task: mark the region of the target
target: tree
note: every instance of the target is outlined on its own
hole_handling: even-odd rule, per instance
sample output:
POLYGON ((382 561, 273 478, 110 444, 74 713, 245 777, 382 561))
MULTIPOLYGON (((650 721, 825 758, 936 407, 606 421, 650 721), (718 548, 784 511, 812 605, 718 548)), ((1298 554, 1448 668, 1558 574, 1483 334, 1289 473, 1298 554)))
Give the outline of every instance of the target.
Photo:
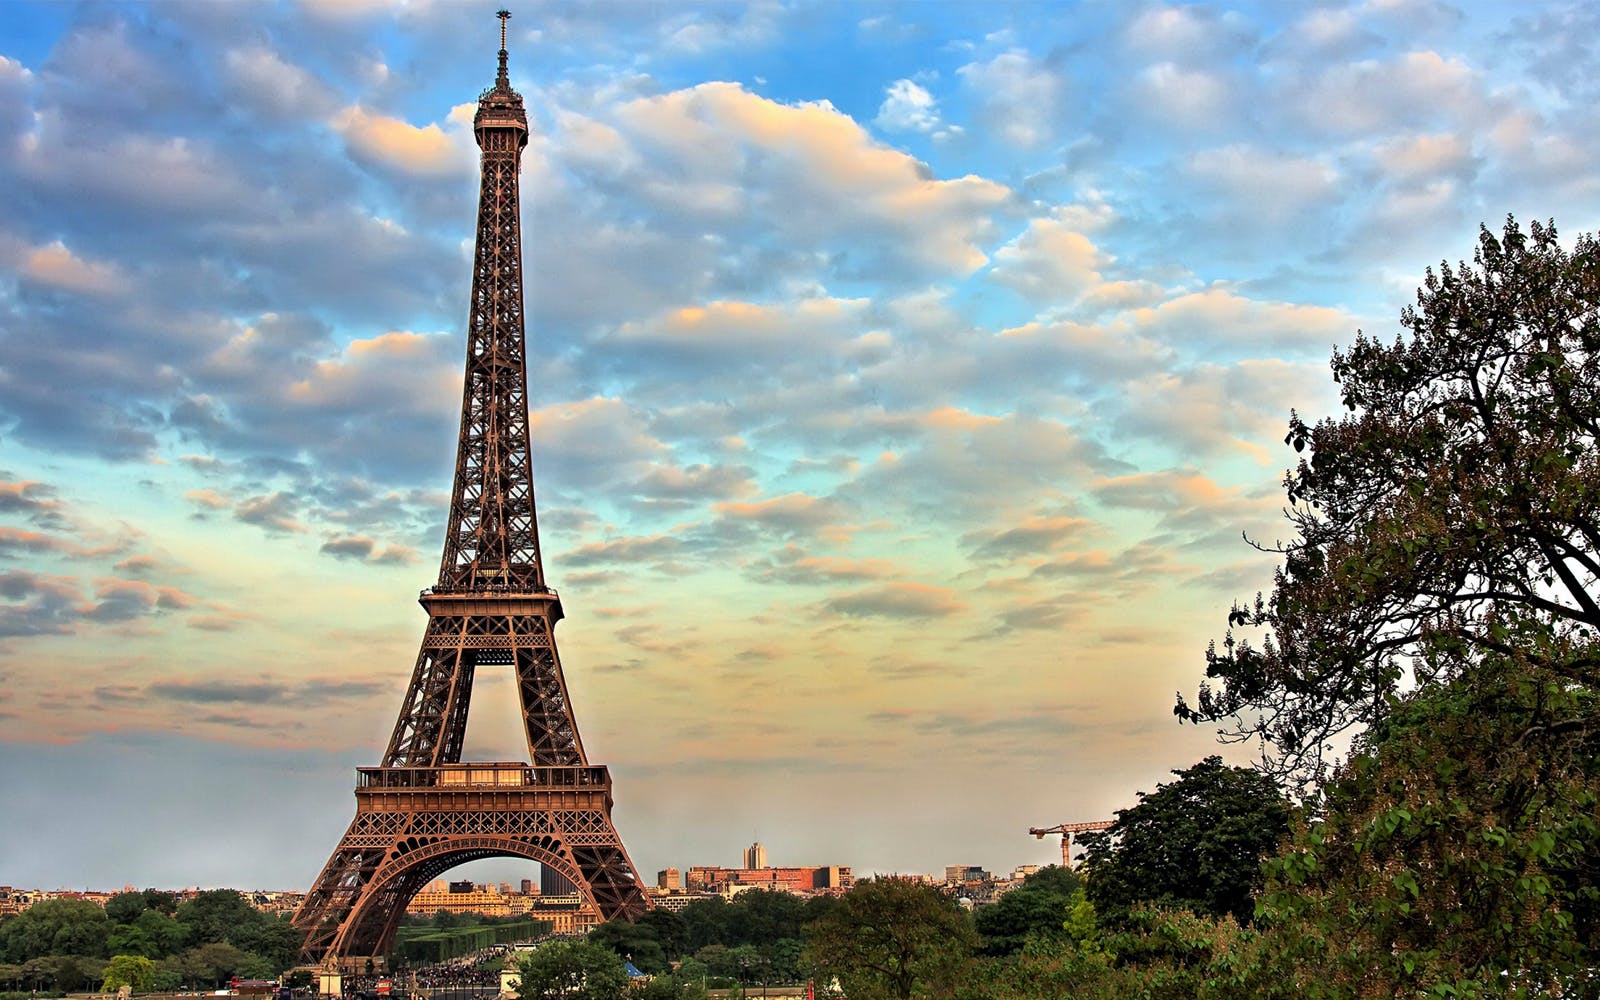
POLYGON ((1086 847, 1087 893, 1099 918, 1114 927, 1126 924, 1130 908, 1141 902, 1168 909, 1187 909, 1210 916, 1230 914, 1241 923, 1247 922, 1254 910, 1253 893, 1262 886, 1261 860, 1273 853, 1289 830, 1290 806, 1271 777, 1256 771, 1224 765, 1220 757, 1210 756, 1185 771, 1173 771, 1178 780, 1157 786, 1155 793, 1139 793, 1139 804, 1118 812, 1109 830, 1082 836, 1086 847))
POLYGON ((1332 370, 1350 414, 1309 426, 1292 414, 1286 442, 1305 455, 1285 479, 1291 537, 1269 598, 1232 609, 1222 646, 1207 651, 1207 679, 1193 707, 1180 698, 1175 712, 1191 722, 1222 722, 1224 739, 1259 739, 1266 764, 1303 782, 1318 773, 1333 736, 1379 719, 1395 693, 1411 685, 1445 684, 1487 656, 1540 650, 1533 665, 1588 687, 1596 680, 1600 626, 1600 252, 1594 236, 1579 236, 1570 254, 1559 245, 1554 226, 1532 225, 1526 234, 1509 218, 1499 239, 1483 228, 1473 262, 1428 271, 1415 307, 1401 313, 1402 335, 1389 345, 1359 334, 1351 349, 1333 353, 1332 370), (1244 627, 1266 633, 1258 644, 1236 633, 1244 627))
POLYGON ((518 963, 519 985, 517 989, 518 1000, 619 1000, 629 985, 621 958, 606 948, 584 941, 553 941, 540 946, 520 959, 518 963))
POLYGON ((114 923, 123 924, 131 923, 148 908, 144 894, 137 891, 127 891, 115 895, 105 902, 104 911, 109 919, 114 923))
POLYGON ((1600 965, 1600 705, 1593 693, 1529 663, 1492 656, 1447 686, 1428 686, 1397 702, 1329 782, 1288 852, 1275 864, 1260 911, 1292 978, 1323 977, 1348 984, 1353 995, 1420 996, 1447 986, 1459 995, 1501 995, 1509 976, 1529 996, 1573 995, 1569 984, 1600 965), (1335 947, 1305 948, 1304 942, 1331 942, 1335 947))
POLYGON ((913 997, 950 995, 968 963, 977 941, 968 916, 949 898, 930 885, 908 878, 888 876, 857 883, 830 913, 806 929, 805 963, 824 981, 837 978, 851 1000, 908 999, 913 997))
POLYGON ((255 916, 235 931, 229 941, 242 949, 260 956, 273 967, 273 975, 295 964, 305 936, 303 932, 296 930, 288 917, 268 915, 254 910, 255 916))
POLYGON ((187 979, 191 982, 208 984, 212 987, 219 986, 233 976, 251 956, 237 947, 225 942, 210 942, 187 950, 180 956, 187 979))
POLYGON ((101 957, 107 955, 106 944, 111 925, 101 907, 85 900, 50 899, 38 903, 0 925, 0 952, 6 960, 16 962, 52 955, 80 955, 101 957))
POLYGON ((235 939, 268 918, 248 903, 240 892, 229 889, 201 891, 195 897, 179 906, 176 913, 177 920, 187 929, 187 939, 194 944, 221 942, 239 943, 235 939))
POLYGON ((1059 866, 1048 866, 1031 875, 1019 886, 1008 891, 993 904, 978 909, 974 915, 975 928, 982 939, 982 953, 992 956, 1010 954, 1019 950, 1030 936, 1041 935, 1055 938, 1063 933, 1063 924, 1075 894, 1081 891, 1081 879, 1070 870, 1059 866))
POLYGON ((128 986, 133 992, 146 992, 151 990, 156 970, 156 963, 150 959, 141 955, 123 955, 119 954, 112 957, 105 970, 102 986, 102 992, 114 992, 123 986, 128 986))
POLYGON ((642 921, 635 923, 619 918, 601 925, 593 930, 586 939, 590 943, 607 948, 619 956, 632 961, 639 970, 649 975, 669 971, 670 965, 669 960, 654 926, 646 925, 642 921))

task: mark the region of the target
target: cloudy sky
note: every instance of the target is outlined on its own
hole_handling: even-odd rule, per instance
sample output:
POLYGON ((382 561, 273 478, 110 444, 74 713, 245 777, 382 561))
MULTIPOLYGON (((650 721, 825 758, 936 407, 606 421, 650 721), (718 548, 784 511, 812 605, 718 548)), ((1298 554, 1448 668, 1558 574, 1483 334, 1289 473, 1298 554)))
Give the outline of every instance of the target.
MULTIPOLYGON (((1278 537, 1285 418, 1335 409, 1327 356, 1360 328, 1388 335, 1429 262, 1469 255, 1480 222, 1552 217, 1569 237, 1598 225, 1600 7, 1374 1, 1156 7, 1129 3, 521 3, 511 23, 511 76, 534 122, 522 174, 535 458, 547 572, 568 610, 558 635, 585 745, 615 776, 617 823, 640 869, 736 862, 756 838, 776 862, 906 871, 1051 862, 1057 848, 1027 827, 1100 818, 1214 749, 1210 733, 1174 724, 1173 693, 1193 689, 1231 601, 1265 585, 1274 562, 1240 540, 1278 537)), ((426 620, 414 595, 435 580, 454 454, 476 181, 470 112, 494 74, 495 4, 362 2, 85 4, 6 2, 0 25, 0 811, 0 882, 27 886, 216 885, 305 888, 351 818, 353 767, 377 763, 426 620)), ((467 751, 480 760, 522 756, 509 678, 480 676, 467 751)))

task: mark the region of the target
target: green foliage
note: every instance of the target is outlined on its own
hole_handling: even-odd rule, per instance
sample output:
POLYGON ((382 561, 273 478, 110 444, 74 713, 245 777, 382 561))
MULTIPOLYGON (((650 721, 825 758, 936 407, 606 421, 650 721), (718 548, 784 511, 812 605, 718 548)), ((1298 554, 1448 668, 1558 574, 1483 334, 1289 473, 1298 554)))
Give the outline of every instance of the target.
POLYGON ((112 925, 100 906, 84 900, 54 899, 37 903, 0 925, 0 957, 13 962, 48 956, 80 955, 102 957, 107 955, 107 939, 112 925))
POLYGON ((967 968, 978 938, 967 915, 939 890, 915 880, 897 877, 881 877, 857 883, 828 914, 805 929, 805 963, 821 982, 837 978, 852 1000, 909 1000, 913 997, 950 996, 967 968))
POLYGON ((151 989, 156 969, 156 963, 150 959, 141 955, 114 955, 105 969, 101 988, 102 992, 114 992, 123 986, 128 986, 135 992, 146 992, 151 989))
POLYGON ((621 918, 601 925, 591 932, 586 939, 590 943, 607 948, 622 957, 631 960, 640 971, 649 974, 654 974, 669 971, 670 966, 669 958, 660 938, 657 924, 646 924, 643 920, 633 924, 621 918))
POLYGON ((1040 935, 1055 937, 1063 933, 1063 922, 1075 894, 1081 893, 1081 879, 1073 872, 1059 866, 1050 866, 1031 875, 1019 886, 1007 892, 994 904, 978 908, 974 914, 974 925, 982 940, 981 953, 993 956, 1011 954, 1021 949, 1029 937, 1040 935))
POLYGON ((238 974, 250 955, 231 944, 224 942, 211 942, 188 950, 180 956, 186 972, 190 974, 190 982, 208 984, 213 988, 225 984, 233 975, 238 974))
POLYGON ((1428 687, 1397 703, 1330 783, 1309 822, 1302 823, 1292 847, 1273 867, 1270 889, 1260 902, 1264 922, 1278 927, 1286 963, 1303 971, 1317 964, 1351 996, 1435 990, 1447 986, 1465 995, 1492 995, 1509 970, 1531 995, 1554 995, 1571 977, 1600 965, 1600 718, 1594 695, 1529 662, 1544 659, 1536 649, 1532 657, 1510 662, 1493 656, 1446 687, 1428 687), (1287 946, 1296 941, 1326 942, 1325 948, 1287 946))
POLYGON ((677 974, 655 976, 641 986, 636 986, 629 996, 638 1000, 707 1000, 709 994, 698 976, 687 976, 681 972, 677 974))
POLYGON ((737 895, 731 903, 720 897, 692 902, 680 915, 663 910, 652 910, 633 923, 622 920, 608 922, 591 933, 588 939, 632 960, 643 973, 662 972, 687 955, 701 955, 715 975, 737 981, 741 974, 737 963, 728 956, 743 945, 755 949, 747 964, 748 981, 775 983, 800 981, 801 928, 825 912, 832 900, 825 897, 806 900, 788 893, 765 890, 750 890, 737 895))
POLYGON ((1391 696, 1408 684, 1445 684, 1486 655, 1541 649, 1534 664, 1582 685, 1593 685, 1599 660, 1592 655, 1566 656, 1559 647, 1600 635, 1600 598, 1593 592, 1600 573, 1600 242, 1585 234, 1566 252, 1551 226, 1532 225, 1526 234, 1509 218, 1500 239, 1483 228, 1473 263, 1429 271, 1416 303, 1400 317, 1406 334, 1387 345, 1363 335, 1331 360, 1349 415, 1310 427, 1292 416, 1287 441, 1306 455, 1285 482, 1293 533, 1270 598, 1232 611, 1222 650, 1212 649, 1196 707, 1176 706, 1184 719, 1225 722, 1230 738, 1258 738, 1273 749, 1280 771, 1314 778, 1332 735, 1380 719, 1391 696), (1266 631, 1259 646, 1234 634, 1242 626, 1266 631))
POLYGON ((181 904, 176 911, 177 921, 187 928, 188 939, 194 943, 231 942, 239 931, 260 921, 264 916, 246 901, 240 892, 229 889, 201 891, 192 899, 181 904))
POLYGON ((402 926, 397 933, 394 948, 395 953, 411 963, 435 963, 457 958, 496 944, 503 944, 542 937, 549 932, 551 925, 548 921, 524 919, 518 922, 457 926, 446 929, 433 929, 427 922, 402 926))
POLYGON ((606 948, 583 941, 551 941, 518 959, 520 982, 516 992, 520 1000, 618 1000, 629 985, 621 959, 606 948))
POLYGON ((1248 921, 1254 909, 1253 894, 1262 884, 1261 860, 1274 852, 1289 829, 1290 808, 1273 779, 1254 770, 1225 766, 1220 757, 1211 756, 1184 771, 1175 771, 1178 781, 1158 786, 1154 793, 1139 793, 1139 804, 1117 812, 1113 826, 1105 832, 1083 835, 1089 879, 1086 893, 1101 921, 1113 926, 1125 925, 1132 907, 1140 903, 1171 909, 1188 909, 1211 916, 1231 915, 1240 922, 1248 921))
POLYGON ((104 912, 113 923, 132 923, 147 907, 143 892, 131 891, 116 894, 106 901, 104 912))

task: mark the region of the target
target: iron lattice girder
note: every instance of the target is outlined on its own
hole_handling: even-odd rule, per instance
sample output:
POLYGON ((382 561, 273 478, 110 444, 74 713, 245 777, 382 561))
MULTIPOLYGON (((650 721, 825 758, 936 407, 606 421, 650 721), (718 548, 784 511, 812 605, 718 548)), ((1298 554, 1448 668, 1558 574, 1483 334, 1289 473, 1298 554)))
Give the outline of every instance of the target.
POLYGON ((387 952, 407 902, 426 883, 457 864, 484 857, 516 856, 549 865, 580 887, 584 900, 579 923, 637 917, 647 907, 630 860, 610 819, 611 783, 605 767, 536 767, 515 763, 471 763, 439 768, 368 768, 358 769, 357 814, 296 917, 295 925, 307 933, 305 956, 315 962, 332 955, 378 955, 387 952))
POLYGON ((523 857, 551 866, 579 887, 584 922, 640 915, 650 905, 610 817, 612 785, 606 768, 589 765, 575 724, 553 633, 563 614, 559 596, 545 584, 540 556, 530 453, 517 171, 529 131, 520 95, 509 88, 503 48, 496 85, 482 95, 474 125, 482 162, 457 461, 438 584, 420 597, 430 621, 381 767, 358 770, 356 815, 293 921, 307 935, 302 957, 310 963, 386 952, 411 897, 430 879, 465 861, 498 856, 523 857), (479 666, 515 670, 530 764, 461 764, 473 681, 479 666))

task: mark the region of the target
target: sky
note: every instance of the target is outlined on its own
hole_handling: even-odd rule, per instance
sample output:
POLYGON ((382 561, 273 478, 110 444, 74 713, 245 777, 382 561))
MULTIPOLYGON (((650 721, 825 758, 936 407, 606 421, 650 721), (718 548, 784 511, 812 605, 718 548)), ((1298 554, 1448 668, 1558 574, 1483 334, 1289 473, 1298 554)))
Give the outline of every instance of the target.
MULTIPOLYGON (((532 423, 545 572, 567 609, 557 636, 585 748, 613 774, 616 824, 640 872, 738 861, 756 839, 774 864, 844 864, 864 873, 1049 863, 1060 855, 1027 828, 1105 818, 1217 748, 1213 731, 1175 723, 1174 695, 1194 690, 1232 602, 1269 585, 1275 558, 1246 544, 1281 539, 1286 420, 1338 411, 1327 359, 1361 329, 1389 339, 1429 264, 1470 256, 1480 223, 1552 218, 1567 239, 1600 225, 1600 6, 1375 0, 1358 3, 517 3, 507 47, 534 131, 521 169, 532 423)), ((376 765, 397 713, 426 620, 414 597, 437 578, 458 421, 477 165, 470 114, 494 75, 498 3, 87 3, 6 1, 0 14, 0 807, 0 883, 34 887, 308 887, 352 816, 354 767, 376 765)), ((467 756, 523 759, 511 679, 484 670, 475 689, 467 756)))

